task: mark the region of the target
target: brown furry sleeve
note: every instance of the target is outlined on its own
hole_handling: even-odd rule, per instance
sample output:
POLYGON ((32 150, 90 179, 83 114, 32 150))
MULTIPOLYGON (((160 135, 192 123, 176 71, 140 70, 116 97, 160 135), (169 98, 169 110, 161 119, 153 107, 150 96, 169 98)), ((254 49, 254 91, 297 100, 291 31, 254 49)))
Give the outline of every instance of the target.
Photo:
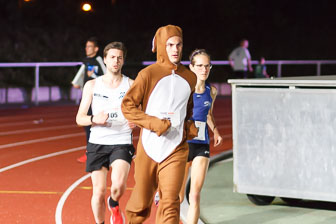
POLYGON ((121 106, 122 111, 126 119, 131 122, 142 128, 145 128, 154 132, 159 136, 168 130, 171 124, 169 120, 165 119, 160 119, 154 116, 147 115, 145 112, 146 104, 148 100, 150 94, 148 89, 150 85, 149 78, 145 73, 140 72, 132 85, 124 97, 121 106))
POLYGON ((195 92, 192 92, 189 98, 188 104, 187 107, 187 112, 185 122, 185 126, 186 138, 187 140, 191 140, 192 139, 198 135, 198 131, 195 125, 194 121, 190 120, 188 120, 192 117, 193 111, 193 93, 195 92))

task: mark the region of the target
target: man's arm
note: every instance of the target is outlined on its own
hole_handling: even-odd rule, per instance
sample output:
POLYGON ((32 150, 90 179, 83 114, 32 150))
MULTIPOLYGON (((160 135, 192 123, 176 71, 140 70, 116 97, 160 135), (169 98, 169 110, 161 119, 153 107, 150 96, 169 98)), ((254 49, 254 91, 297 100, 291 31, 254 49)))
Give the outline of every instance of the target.
POLYGON ((187 109, 185 121, 185 126, 186 136, 187 140, 190 140, 196 137, 197 137, 198 133, 198 129, 197 129, 193 120, 189 120, 192 118, 193 112, 193 96, 194 92, 193 91, 190 95, 187 106, 187 109))
POLYGON ((232 69, 233 67, 234 69, 234 62, 230 57, 229 59, 229 63, 232 69))
POLYGON ((245 49, 245 53, 247 58, 248 68, 250 72, 253 72, 252 64, 251 60, 251 56, 248 50, 249 49, 245 49))
POLYGON ((221 137, 217 127, 216 128, 215 120, 213 114, 213 107, 217 94, 217 90, 215 87, 211 86, 211 91, 212 103, 211 107, 207 116, 207 123, 209 127, 214 134, 214 145, 215 147, 221 144, 222 142, 222 137, 221 137))
POLYGON ((83 91, 82 99, 76 117, 76 123, 80 126, 88 126, 93 124, 97 124, 104 125, 108 117, 108 115, 102 111, 98 114, 94 116, 92 115, 87 115, 90 106, 92 102, 93 90, 95 80, 89 80, 85 85, 83 91))
POLYGON ((73 80, 72 81, 72 85, 76 88, 82 88, 83 86, 84 74, 85 70, 85 66, 83 63, 80 68, 76 74, 73 80))
POLYGON ((101 69, 102 69, 102 73, 105 74, 106 72, 106 67, 104 63, 102 58, 99 56, 97 56, 96 59, 100 65, 101 69))
POLYGON ((228 58, 229 63, 233 70, 234 67, 234 63, 233 56, 235 50, 233 50, 230 54, 228 58))
POLYGON ((250 72, 254 72, 253 71, 252 65, 251 58, 248 58, 247 60, 248 66, 250 72))
POLYGON ((133 84, 127 92, 123 99, 121 106, 122 111, 125 117, 128 121, 133 123, 142 128, 145 128, 154 132, 159 136, 167 131, 171 125, 170 121, 166 119, 160 119, 154 116, 147 115, 142 109, 140 109, 143 103, 144 96, 146 92, 146 88, 148 84, 148 77, 144 77, 141 72, 140 72, 135 80, 133 84))
POLYGON ((263 69, 263 75, 267 78, 269 78, 269 74, 267 72, 266 66, 264 66, 263 69))

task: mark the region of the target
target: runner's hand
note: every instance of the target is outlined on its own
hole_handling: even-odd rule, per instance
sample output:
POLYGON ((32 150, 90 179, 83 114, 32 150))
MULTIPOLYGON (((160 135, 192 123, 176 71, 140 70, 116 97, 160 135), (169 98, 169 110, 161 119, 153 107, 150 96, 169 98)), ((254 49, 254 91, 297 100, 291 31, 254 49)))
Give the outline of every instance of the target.
POLYGON ((94 124, 103 125, 105 124, 108 118, 108 114, 103 111, 102 111, 96 115, 94 115, 93 120, 93 122, 94 124))
POLYGON ((137 126, 133 123, 128 121, 128 126, 132 129, 133 129, 137 126))
POLYGON ((214 136, 214 147, 218 146, 222 144, 222 137, 218 134, 215 133, 214 136))

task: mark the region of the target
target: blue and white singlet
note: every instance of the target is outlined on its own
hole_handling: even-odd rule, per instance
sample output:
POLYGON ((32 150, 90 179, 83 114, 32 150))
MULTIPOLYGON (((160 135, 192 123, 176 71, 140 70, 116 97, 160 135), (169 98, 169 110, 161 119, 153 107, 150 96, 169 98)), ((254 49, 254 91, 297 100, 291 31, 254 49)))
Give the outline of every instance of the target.
POLYGON ((193 103, 194 103, 192 120, 194 120, 195 124, 198 129, 198 136, 193 139, 194 140, 190 140, 187 142, 193 143, 204 144, 208 144, 210 143, 208 130, 207 121, 207 116, 211 108, 212 102, 211 91, 211 87, 209 83, 205 83, 205 89, 204 93, 194 93, 193 96, 193 103))

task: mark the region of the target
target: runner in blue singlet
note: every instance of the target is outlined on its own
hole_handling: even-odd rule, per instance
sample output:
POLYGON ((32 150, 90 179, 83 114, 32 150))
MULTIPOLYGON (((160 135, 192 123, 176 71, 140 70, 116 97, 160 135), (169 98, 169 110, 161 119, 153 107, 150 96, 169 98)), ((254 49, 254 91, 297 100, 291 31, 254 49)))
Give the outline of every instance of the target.
POLYGON ((217 89, 206 82, 210 72, 211 66, 209 54, 203 49, 198 49, 193 51, 190 57, 190 69, 197 75, 197 83, 195 88, 195 92, 193 96, 194 103, 193 114, 192 118, 195 122, 195 124, 198 129, 198 136, 188 142, 189 146, 189 152, 188 161, 185 172, 185 180, 180 195, 180 200, 183 201, 185 189, 185 184, 191 164, 192 164, 191 173, 191 181, 189 199, 189 206, 187 218, 187 223, 197 223, 200 212, 200 194, 209 165, 209 146, 210 142, 208 128, 214 133, 214 146, 216 147, 222 143, 222 139, 216 126, 212 111, 213 111, 213 106, 217 93, 217 89))

